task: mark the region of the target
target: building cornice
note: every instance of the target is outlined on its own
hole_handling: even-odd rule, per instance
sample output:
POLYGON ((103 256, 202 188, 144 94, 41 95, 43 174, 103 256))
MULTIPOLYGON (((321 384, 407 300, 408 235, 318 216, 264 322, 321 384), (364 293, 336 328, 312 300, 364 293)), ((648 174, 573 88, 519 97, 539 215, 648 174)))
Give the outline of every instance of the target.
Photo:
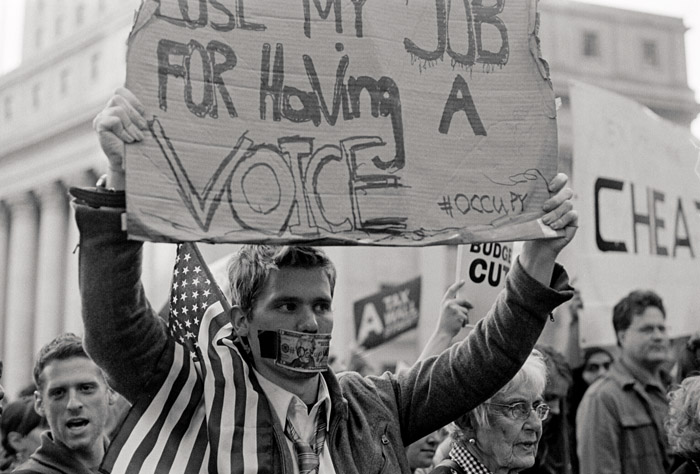
POLYGON ((0 77, 0 93, 5 89, 18 85, 34 77, 39 73, 76 56, 82 51, 109 37, 120 29, 132 24, 134 13, 127 10, 123 11, 115 10, 112 15, 105 16, 103 21, 81 28, 71 35, 60 40, 57 44, 55 49, 43 49, 34 54, 23 59, 19 67, 0 77))
POLYGON ((684 23, 682 18, 674 16, 630 10, 569 0, 547 0, 539 2, 538 9, 542 12, 557 12, 558 14, 567 13, 579 18, 586 17, 592 20, 599 21, 604 17, 608 22, 619 23, 641 27, 651 27, 657 29, 672 29, 677 31, 684 32, 688 30, 684 23))

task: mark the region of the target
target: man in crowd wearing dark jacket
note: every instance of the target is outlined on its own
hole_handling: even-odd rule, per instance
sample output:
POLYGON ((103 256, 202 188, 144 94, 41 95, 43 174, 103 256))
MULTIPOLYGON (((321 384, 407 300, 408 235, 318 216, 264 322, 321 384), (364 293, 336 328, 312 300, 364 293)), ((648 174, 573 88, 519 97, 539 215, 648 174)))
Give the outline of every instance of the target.
POLYGON ((671 460, 664 428, 664 420, 668 413, 668 403, 662 367, 668 361, 670 345, 666 329, 666 313, 661 299, 654 291, 633 291, 617 303, 613 310, 613 323, 621 353, 606 375, 597 381, 586 391, 577 413, 576 433, 581 474, 620 474, 631 473, 662 474, 669 472, 671 460))
POLYGON ((50 430, 42 434, 41 445, 30 458, 13 472, 20 474, 58 474, 62 473, 81 474, 96 474, 109 442, 104 429, 109 415, 109 407, 114 401, 115 395, 108 386, 101 370, 86 354, 80 338, 72 334, 64 334, 56 338, 41 349, 34 367, 35 397, 35 410, 47 419, 50 430))

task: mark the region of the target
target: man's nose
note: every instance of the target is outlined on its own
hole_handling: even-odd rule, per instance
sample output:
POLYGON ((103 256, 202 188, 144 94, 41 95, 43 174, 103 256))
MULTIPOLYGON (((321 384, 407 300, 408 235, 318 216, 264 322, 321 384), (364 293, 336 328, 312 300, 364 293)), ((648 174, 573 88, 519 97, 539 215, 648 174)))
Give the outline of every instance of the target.
POLYGON ((318 333, 319 327, 316 314, 311 307, 304 306, 300 318, 298 325, 298 329, 300 332, 313 333, 318 333))
POLYGON ((72 389, 68 391, 68 399, 67 408, 73 410, 80 409, 83 405, 80 395, 77 390, 72 390, 72 389))

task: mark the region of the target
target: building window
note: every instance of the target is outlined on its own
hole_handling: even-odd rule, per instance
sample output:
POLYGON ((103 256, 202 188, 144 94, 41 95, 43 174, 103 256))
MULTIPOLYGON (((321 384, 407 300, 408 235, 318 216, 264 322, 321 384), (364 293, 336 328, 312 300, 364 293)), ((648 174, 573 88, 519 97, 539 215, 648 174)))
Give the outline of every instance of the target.
POLYGON ((7 95, 4 99, 4 116, 5 120, 9 122, 12 118, 12 97, 7 95))
POLYGON ((659 56, 658 47, 656 42, 652 40, 645 40, 642 45, 643 57, 643 63, 648 66, 657 67, 659 66, 659 56))
POLYGON ((60 73, 60 78, 59 82, 60 92, 61 96, 65 96, 68 94, 69 90, 69 70, 67 69, 63 69, 60 73))
POLYGON ((585 31, 583 37, 583 55, 586 57, 600 57, 600 48, 599 37, 597 33, 592 31, 585 31))
POLYGON ((91 56, 90 63, 91 77, 92 81, 97 81, 99 78, 99 70, 100 54, 97 52, 91 56))
POLYGON ((37 83, 33 85, 32 90, 32 103, 34 110, 38 110, 41 104, 41 84, 37 83))
POLYGON ((76 10, 76 24, 77 26, 81 26, 84 22, 85 12, 85 4, 81 3, 77 5, 76 10))

